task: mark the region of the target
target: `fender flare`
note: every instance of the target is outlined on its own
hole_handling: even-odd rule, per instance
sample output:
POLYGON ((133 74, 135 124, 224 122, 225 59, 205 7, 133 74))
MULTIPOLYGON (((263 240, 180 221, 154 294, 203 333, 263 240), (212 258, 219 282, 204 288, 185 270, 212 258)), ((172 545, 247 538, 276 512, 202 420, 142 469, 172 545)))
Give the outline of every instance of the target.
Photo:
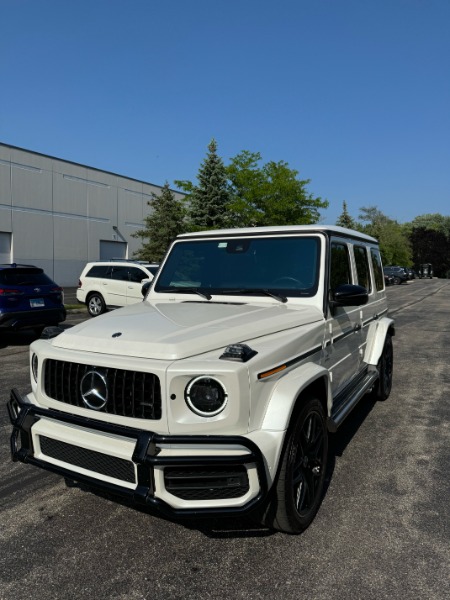
POLYGON ((364 357, 364 362, 370 365, 377 365, 382 354, 386 337, 388 333, 392 336, 395 335, 394 319, 385 317, 377 321, 371 322, 369 329, 364 357))
POLYGON ((317 381, 321 380, 325 385, 327 400, 327 411, 329 416, 331 413, 332 397, 330 375, 328 370, 322 366, 314 363, 308 363, 303 365, 281 378, 273 388, 266 410, 261 428, 262 430, 282 431, 287 429, 297 400, 301 393, 312 384, 317 381))

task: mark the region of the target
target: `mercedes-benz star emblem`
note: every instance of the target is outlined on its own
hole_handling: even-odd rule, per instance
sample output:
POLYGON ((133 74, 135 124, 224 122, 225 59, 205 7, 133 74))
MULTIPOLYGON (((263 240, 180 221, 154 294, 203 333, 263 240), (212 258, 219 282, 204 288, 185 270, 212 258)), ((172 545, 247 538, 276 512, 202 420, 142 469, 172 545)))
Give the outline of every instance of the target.
POLYGON ((106 405, 108 397, 107 380, 102 374, 95 370, 90 370, 82 377, 80 385, 80 390, 83 402, 87 408, 99 411, 106 405))

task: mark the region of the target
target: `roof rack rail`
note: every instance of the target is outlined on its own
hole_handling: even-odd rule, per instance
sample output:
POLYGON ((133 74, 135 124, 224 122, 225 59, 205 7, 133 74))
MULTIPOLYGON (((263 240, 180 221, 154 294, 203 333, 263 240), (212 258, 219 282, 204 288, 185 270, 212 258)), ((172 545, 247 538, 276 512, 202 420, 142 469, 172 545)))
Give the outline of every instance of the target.
POLYGON ((116 262, 114 261, 123 262, 127 262, 137 264, 143 264, 141 265, 151 264, 155 265, 160 263, 153 263, 149 261, 134 259, 111 258, 110 258, 108 259, 103 259, 88 261, 91 262, 116 262))

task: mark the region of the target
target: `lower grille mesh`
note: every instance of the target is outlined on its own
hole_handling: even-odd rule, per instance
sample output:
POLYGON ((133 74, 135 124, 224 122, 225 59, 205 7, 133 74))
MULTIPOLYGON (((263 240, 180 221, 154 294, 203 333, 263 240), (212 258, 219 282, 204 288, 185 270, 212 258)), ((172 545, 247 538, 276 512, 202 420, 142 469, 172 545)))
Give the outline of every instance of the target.
POLYGON ((47 456, 61 461, 71 465, 124 481, 130 483, 135 483, 135 475, 133 463, 129 461, 82 448, 44 436, 39 436, 40 444, 42 452, 47 456))
POLYGON ((203 467, 181 469, 183 468, 167 467, 164 470, 165 486, 168 492, 179 498, 187 500, 208 500, 237 498, 246 494, 249 489, 249 483, 246 467, 238 465, 234 467, 223 467, 217 466, 210 469, 203 467))

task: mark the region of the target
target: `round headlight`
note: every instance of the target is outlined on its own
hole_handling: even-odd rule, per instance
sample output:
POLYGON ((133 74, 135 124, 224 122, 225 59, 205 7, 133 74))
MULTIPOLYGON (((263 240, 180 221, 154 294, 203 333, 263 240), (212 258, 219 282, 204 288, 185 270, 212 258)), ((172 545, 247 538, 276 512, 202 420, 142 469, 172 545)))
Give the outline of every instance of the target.
POLYGON ((38 379, 38 359, 37 355, 33 353, 31 360, 31 369, 34 380, 35 380, 36 383, 38 379))
POLYGON ((223 385, 217 380, 210 377, 203 376, 199 376, 190 381, 185 391, 185 399, 190 409, 195 413, 201 416, 210 417, 219 414, 225 407, 227 403, 228 397, 227 393, 223 385))

